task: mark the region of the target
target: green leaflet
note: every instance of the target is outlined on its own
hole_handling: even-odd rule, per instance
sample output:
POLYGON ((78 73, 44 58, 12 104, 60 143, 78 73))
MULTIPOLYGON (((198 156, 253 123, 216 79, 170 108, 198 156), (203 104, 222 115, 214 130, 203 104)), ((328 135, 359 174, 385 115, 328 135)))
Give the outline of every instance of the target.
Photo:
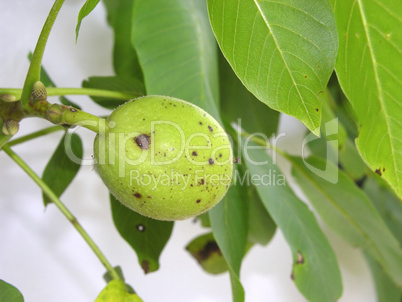
POLYGON ((247 89, 238 78, 219 50, 219 71, 221 111, 222 117, 228 122, 237 124, 241 118, 240 126, 250 133, 254 133, 256 132, 263 133, 269 137, 277 131, 279 119, 279 112, 273 110, 261 102, 249 91, 247 89))
POLYGON ((398 288, 384 271, 382 267, 369 255, 365 252, 365 256, 372 274, 376 289, 377 295, 377 302, 400 302, 402 297, 402 291, 398 288))
POLYGON ((212 274, 220 274, 228 270, 228 265, 221 252, 212 233, 207 233, 202 235, 201 235, 194 239, 186 246, 186 250, 192 255, 206 272, 212 274))
POLYGON ((368 198, 345 173, 341 171, 332 163, 316 157, 310 157, 304 160, 298 157, 287 156, 293 165, 292 172, 298 183, 317 211, 325 222, 353 246, 357 246, 367 251, 373 258, 377 260, 384 270, 394 281, 397 285, 402 286, 402 251, 398 242, 389 230, 379 214, 368 198), (338 181, 334 183, 328 181, 327 179, 333 179, 332 174, 338 174, 338 181))
POLYGON ((76 41, 77 41, 82 20, 88 15, 92 12, 92 10, 96 7, 100 0, 86 0, 79 13, 77 23, 75 33, 76 31, 76 41))
POLYGON ((400 98, 402 94, 402 65, 397 63, 402 59, 402 33, 400 29, 402 25, 402 7, 398 1, 389 0, 385 1, 364 0, 352 1, 332 1, 337 21, 340 47, 336 67, 336 71, 341 87, 354 108, 359 121, 360 127, 359 135, 356 141, 357 149, 368 166, 382 176, 389 183, 400 198, 402 197, 402 128, 401 124, 402 108, 402 103, 400 98))
POLYGON ((220 122, 219 111, 219 88, 217 56, 217 46, 209 25, 205 1, 189 0, 135 0, 132 29, 132 41, 138 55, 143 72, 147 94, 165 95, 179 98, 194 103, 208 112, 220 122))
POLYGON ((113 61, 114 70, 118 76, 127 76, 136 78, 142 81, 143 79, 142 71, 138 61, 138 57, 131 43, 131 28, 133 7, 135 0, 103 0, 107 13, 109 25, 113 28, 114 34, 113 61))
POLYGON ((127 241, 137 254, 139 263, 146 274, 147 273, 158 270, 159 266, 159 257, 171 234, 173 226, 173 222, 159 221, 141 215, 131 210, 123 205, 111 195, 110 198, 112 212, 114 223, 121 236, 127 241))
POLYGON ((287 0, 277 1, 245 0, 208 0, 208 9, 211 24, 217 40, 224 55, 243 84, 261 101, 273 109, 294 116, 304 123, 311 131, 318 135, 321 117, 321 103, 319 99, 319 93, 324 90, 335 65, 338 43, 335 20, 331 7, 327 1, 293 1, 287 0))
POLYGON ((242 187, 232 185, 223 200, 210 210, 209 213, 211 224, 214 236, 222 253, 228 264, 232 288, 233 302, 240 302, 244 301, 244 290, 240 282, 239 276, 242 259, 246 251, 247 237, 247 220, 248 216, 247 209, 247 205, 244 201, 245 192, 242 187))
POLYGON ((118 302, 116 301, 123 302, 143 302, 143 300, 138 296, 134 293, 131 293, 127 291, 126 286, 124 282, 120 280, 111 280, 98 296, 95 301, 96 302, 118 302))
MULTIPOLYGON (((65 134, 62 138, 59 144, 45 168, 42 179, 57 196, 60 197, 72 181, 78 172, 83 154, 83 149, 80 137, 76 134, 68 135, 70 134, 65 134)), ((51 202, 49 198, 43 194, 43 199, 45 206, 51 202)))
POLYGON ((23 296, 19 290, 17 288, 10 284, 2 280, 0 280, 0 301, 5 302, 24 302, 24 300, 23 296))
POLYGON ((326 238, 318 225, 315 217, 305 204, 299 200, 290 188, 286 183, 283 175, 263 148, 255 149, 255 144, 244 145, 245 140, 243 140, 243 148, 247 148, 248 159, 246 161, 250 176, 254 176, 257 191, 263 203, 278 227, 282 232, 292 251, 294 261, 292 276, 296 285, 301 293, 310 301, 335 301, 342 295, 342 286, 340 273, 335 255, 326 238))
MULTIPOLYGON (((93 76, 82 82, 82 86, 86 88, 93 88, 104 89, 114 91, 125 92, 123 93, 131 94, 133 98, 145 95, 145 91, 144 84, 139 80, 130 76, 111 76, 101 77, 93 76)), ((105 97, 91 97, 93 101, 99 105, 109 109, 114 109, 129 100, 114 99, 105 97)))

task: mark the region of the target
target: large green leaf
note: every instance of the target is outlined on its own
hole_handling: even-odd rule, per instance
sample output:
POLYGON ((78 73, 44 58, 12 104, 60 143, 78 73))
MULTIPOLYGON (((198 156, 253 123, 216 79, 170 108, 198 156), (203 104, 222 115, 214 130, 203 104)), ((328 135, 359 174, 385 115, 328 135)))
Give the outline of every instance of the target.
MULTIPOLYGON (((104 89, 113 91, 117 91, 128 94, 132 95, 132 99, 133 98, 145 95, 145 89, 143 83, 139 80, 130 76, 111 76, 99 77, 93 76, 95 77, 90 77, 82 82, 82 86, 86 88, 91 88, 104 89)), ((99 105, 109 109, 115 109, 120 105, 126 102, 128 100, 123 100, 110 98, 106 97, 91 97, 93 101, 99 105)))
POLYGON ((224 55, 241 81, 258 99, 274 109, 296 117, 318 136, 321 116, 321 103, 319 99, 319 94, 325 87, 334 68, 338 45, 335 21, 331 7, 327 1, 302 1, 284 0, 278 1, 246 0, 208 0, 208 7, 210 19, 216 38, 224 55))
POLYGON ((187 0, 136 0, 134 6, 132 37, 133 44, 137 52, 143 70, 147 94, 166 95, 179 98, 194 103, 207 111, 219 121, 219 88, 218 73, 217 48, 209 23, 205 1, 187 0))
POLYGON ((249 133, 253 133, 257 132, 262 133, 269 137, 277 131, 279 119, 279 112, 273 110, 262 103, 249 91, 248 91, 237 77, 228 63, 221 53, 219 51, 219 71, 221 111, 222 117, 230 123, 235 122, 237 125, 241 119, 239 126, 243 128, 249 133))
POLYGON ((402 293, 401 289, 397 287, 384 271, 382 267, 369 255, 365 254, 367 262, 368 262, 370 270, 371 270, 376 289, 377 295, 377 302, 400 302, 402 298, 402 293))
POLYGON ((293 165, 293 173, 298 183, 317 211, 326 223, 348 241, 351 245, 360 247, 368 252, 376 259, 397 285, 402 286, 402 251, 398 242, 389 230, 379 214, 368 198, 345 173, 341 171, 332 163, 316 157, 311 157, 304 160, 301 158, 288 156, 293 165), (338 173, 338 182, 334 183, 328 182, 325 176, 338 173), (315 173, 315 169, 323 171, 325 170, 325 174, 315 173))
POLYGON ((137 55, 131 43, 131 31, 132 15, 134 0, 103 0, 107 11, 108 22, 113 29, 114 33, 113 61, 114 69, 117 75, 130 76, 142 80, 143 77, 141 68, 139 64, 137 55))
MULTIPOLYGON (((80 168, 80 163, 76 162, 81 160, 83 155, 83 149, 81 139, 77 134, 72 134, 68 141, 66 140, 68 133, 62 137, 62 138, 59 144, 45 168, 42 179, 52 190, 59 198, 72 181, 80 168), (67 145, 66 142, 70 142, 67 145), (70 158, 72 156, 75 158, 70 158)), ((43 199, 45 206, 51 202, 49 198, 43 193, 43 199)))
POLYGON ((342 295, 342 286, 340 273, 334 253, 317 223, 316 218, 304 203, 300 201, 286 183, 283 175, 267 153, 262 149, 255 149, 253 142, 246 145, 243 139, 243 148, 247 148, 246 159, 246 164, 249 170, 249 174, 252 178, 263 203, 278 227, 282 232, 291 249, 293 257, 293 268, 292 277, 300 292, 310 301, 335 301, 342 295))
POLYGON ((24 300, 23 296, 19 290, 17 288, 10 284, 2 280, 0 280, 0 301, 3 302, 24 302, 24 300))
POLYGON ((141 215, 124 206, 112 195, 110 197, 112 212, 114 223, 121 236, 126 240, 135 251, 138 257, 138 260, 145 273, 156 271, 159 267, 159 257, 171 234, 173 226, 173 222, 155 220, 141 215))
POLYGON ((80 10, 78 17, 76 28, 75 33, 76 31, 76 41, 77 41, 82 20, 88 15, 92 12, 92 10, 96 7, 100 0, 86 0, 86 1, 80 10))
POLYGON ((359 136, 356 141, 357 147, 362 157, 371 169, 381 175, 393 188, 399 197, 402 198, 402 125, 401 121, 402 111, 402 64, 398 64, 402 58, 402 17, 402 6, 400 2, 393 0, 381 1, 369 0, 347 1, 338 1, 332 0, 337 22, 340 45, 336 68, 337 75, 342 88, 355 110, 360 124, 359 136))
POLYGON ((248 241, 253 244, 267 245, 275 234, 276 228, 275 222, 272 219, 264 205, 255 187, 256 186, 250 186, 248 190, 249 221, 248 230, 248 241))
POLYGON ((247 205, 245 202, 245 193, 242 187, 232 185, 223 200, 217 205, 209 211, 210 220, 214 236, 219 247, 228 265, 231 280, 233 300, 235 302, 240 302, 244 301, 244 290, 240 282, 239 276, 242 259, 246 251, 247 237, 247 218, 248 220, 247 205))
POLYGON ((383 184, 379 183, 379 181, 373 177, 368 177, 363 184, 363 188, 367 195, 371 200, 390 230, 397 239, 402 247, 402 206, 398 199, 396 195, 392 192, 383 184))

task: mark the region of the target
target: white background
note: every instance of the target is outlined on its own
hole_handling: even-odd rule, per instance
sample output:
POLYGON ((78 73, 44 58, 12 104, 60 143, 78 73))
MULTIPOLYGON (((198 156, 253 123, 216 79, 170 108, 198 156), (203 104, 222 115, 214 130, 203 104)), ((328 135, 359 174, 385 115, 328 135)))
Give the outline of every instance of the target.
MULTIPOLYGON (((105 285, 102 276, 105 270, 89 248, 75 230, 52 204, 44 210, 40 189, 2 151, 0 158, 0 278, 13 284, 20 289, 27 301, 39 302, 54 301, 93 301, 105 285)), ((185 245, 198 234, 206 232, 190 220, 176 223, 172 235, 160 260, 160 271, 145 276, 138 264, 135 254, 114 228, 109 206, 107 190, 91 166, 81 167, 80 172, 62 198, 96 242, 113 265, 120 265, 123 269, 127 282, 133 286, 145 302, 163 301, 186 302, 208 301, 212 302, 231 301, 230 283, 228 275, 213 276, 205 274, 194 260, 184 250, 185 245)), ((42 64, 59 87, 79 87, 83 79, 93 75, 112 75, 112 33, 106 24, 104 8, 101 4, 83 21, 78 44, 75 44, 75 28, 78 12, 85 0, 67 0, 51 33, 42 64)), ((27 53, 33 50, 44 21, 53 2, 49 0, 0 0, 0 87, 22 88, 28 66, 27 53)), ((254 247, 248 254, 243 263, 241 277, 246 293, 246 300, 252 302, 268 301, 281 302, 306 300, 298 292, 290 278, 292 263, 290 251, 279 230, 267 247, 254 247)), ((341 302, 375 301, 375 295, 369 271, 359 251, 349 246, 336 235, 323 226, 325 232, 338 257, 343 277, 344 293, 341 302)), ((61 132, 14 147, 15 151, 40 175, 61 137, 61 132)), ((292 118, 281 116, 281 131, 287 135, 281 141, 281 148, 298 155, 305 127, 292 118)), ((22 122, 18 136, 49 126, 47 121, 35 119, 27 119, 22 122)), ((105 110, 96 105, 88 97, 70 97, 86 110, 94 114, 106 114, 105 110)), ((84 141, 85 157, 91 158, 93 134, 86 130, 80 130, 84 141)))

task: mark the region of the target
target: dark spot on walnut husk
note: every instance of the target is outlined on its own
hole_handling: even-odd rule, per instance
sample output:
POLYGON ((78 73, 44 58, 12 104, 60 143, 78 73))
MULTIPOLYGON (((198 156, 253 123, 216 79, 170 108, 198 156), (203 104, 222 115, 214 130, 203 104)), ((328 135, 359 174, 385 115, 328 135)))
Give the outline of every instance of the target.
POLYGON ((194 156, 198 156, 198 153, 195 151, 193 151, 192 154, 194 156))
POLYGON ((200 203, 201 201, 201 199, 197 199, 196 202, 196 203, 200 203))
POLYGON ((142 134, 134 138, 135 141, 140 148, 144 150, 148 150, 149 148, 150 142, 150 136, 149 136, 145 134, 142 134))
POLYGON ((315 108, 315 111, 318 112, 320 110, 317 108, 315 108))
POLYGON ((209 131, 213 132, 213 128, 210 126, 208 126, 209 131))
POLYGON ((141 198, 141 194, 137 192, 137 193, 132 194, 137 198, 141 198))
POLYGON ((77 109, 73 108, 70 108, 70 111, 73 112, 77 112, 77 109))
POLYGON ((214 164, 214 161, 211 157, 208 161, 210 165, 214 164))
POLYGON ((145 260, 143 260, 141 264, 141 266, 145 274, 147 274, 149 271, 149 261, 145 260))
POLYGON ((220 152, 219 157, 222 157, 222 154, 220 152))
POLYGON ((202 185, 204 185, 205 182, 204 179, 202 179, 200 180, 202 185))
POLYGON ((142 224, 138 224, 136 227, 138 231, 143 232, 145 231, 145 226, 142 224))
POLYGON ((203 125, 203 123, 201 122, 198 123, 201 125, 203 125))
POLYGON ((376 173, 380 176, 382 176, 381 168, 377 169, 376 168, 375 173, 376 173))

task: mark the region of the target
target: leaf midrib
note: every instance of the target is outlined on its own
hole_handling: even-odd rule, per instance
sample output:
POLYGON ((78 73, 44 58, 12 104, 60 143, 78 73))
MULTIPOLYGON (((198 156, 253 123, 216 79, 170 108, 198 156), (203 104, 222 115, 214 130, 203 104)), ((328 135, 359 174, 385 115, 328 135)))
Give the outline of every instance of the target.
POLYGON ((257 1, 258 0, 253 0, 255 4, 271 34, 276 47, 282 59, 294 86, 306 112, 309 120, 311 122, 311 126, 314 127, 315 126, 310 114, 304 102, 300 92, 293 76, 288 66, 283 54, 282 50, 279 46, 277 39, 269 24, 268 20, 266 19, 264 14, 260 6, 257 1))
MULTIPOLYGON (((368 32, 368 24, 365 13, 363 7, 362 0, 356 0, 359 6, 359 10, 361 17, 364 30, 366 37, 369 50, 373 67, 374 76, 376 84, 378 91, 379 102, 381 109, 384 113, 385 117, 385 122, 388 132, 387 136, 391 147, 391 151, 392 161, 397 183, 398 184, 400 183, 397 169, 396 164, 396 159, 394 151, 394 147, 393 142, 391 138, 392 137, 392 133, 388 118, 389 116, 384 103, 383 95, 383 91, 380 79, 378 74, 377 63, 372 43, 370 36, 368 32)), ((376 158, 377 160, 377 153, 376 158)))

